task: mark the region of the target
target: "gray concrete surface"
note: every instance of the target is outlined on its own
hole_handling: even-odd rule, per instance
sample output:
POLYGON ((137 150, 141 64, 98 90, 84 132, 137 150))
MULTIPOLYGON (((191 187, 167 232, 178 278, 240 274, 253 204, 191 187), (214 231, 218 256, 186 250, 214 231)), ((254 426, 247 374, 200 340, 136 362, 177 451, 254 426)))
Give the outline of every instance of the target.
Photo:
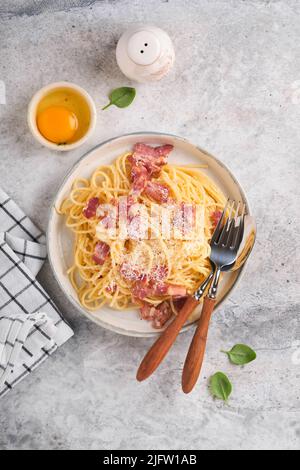
POLYGON ((6 105, 0 104, 0 184, 42 228, 46 229, 49 205, 63 176, 81 155, 104 139, 127 132, 143 130, 165 131, 184 136, 212 152, 229 166, 245 188, 258 222, 257 245, 241 284, 212 322, 206 362, 202 380, 190 396, 182 395, 180 388, 181 368, 192 332, 183 335, 156 375, 144 384, 135 383, 136 365, 152 341, 123 337, 101 329, 83 318, 65 301, 47 264, 43 270, 41 280, 75 329, 76 336, 33 374, 0 402, 0 449, 82 449, 299 449, 300 443, 299 209, 300 107, 300 2, 296 0, 190 0, 40 1, 2 0, 0 7, 0 80, 6 84, 6 105), (129 83, 117 68, 114 52, 117 39, 128 26, 139 21, 146 21, 165 28, 173 38, 177 56, 176 66, 170 75, 159 84, 137 86, 138 92, 136 102, 126 110, 112 108, 99 116, 97 130, 92 140, 82 148, 68 154, 55 154, 33 142, 26 125, 26 108, 31 95, 42 85, 58 80, 71 80, 87 88, 101 109, 111 88, 129 83), (228 373, 234 385, 233 397, 227 405, 211 400, 207 388, 207 378, 218 369, 228 373), (231 366, 219 351, 237 342, 247 342, 258 351, 258 360, 244 369, 231 366))

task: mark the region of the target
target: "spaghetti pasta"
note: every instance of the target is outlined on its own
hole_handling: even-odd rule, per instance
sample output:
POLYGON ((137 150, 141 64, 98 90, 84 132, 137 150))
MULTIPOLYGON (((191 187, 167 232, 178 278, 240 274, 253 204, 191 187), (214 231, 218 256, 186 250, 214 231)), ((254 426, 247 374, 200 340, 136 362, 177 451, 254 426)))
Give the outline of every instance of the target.
POLYGON ((97 310, 106 304, 115 309, 123 310, 133 306, 147 305, 155 307, 167 301, 175 314, 175 301, 178 297, 193 292, 209 273, 211 268, 209 260, 210 248, 209 244, 215 225, 214 217, 223 209, 226 201, 224 196, 212 181, 201 171, 201 166, 162 165, 158 173, 151 175, 152 186, 137 192, 133 189, 133 169, 131 159, 134 152, 128 152, 118 157, 112 165, 103 165, 96 169, 89 180, 84 178, 75 180, 70 193, 61 205, 60 214, 66 216, 66 226, 75 233, 74 252, 74 262, 68 271, 69 277, 81 303, 87 310, 97 310), (174 217, 174 207, 183 209, 184 205, 192 209, 189 213, 192 221, 198 216, 192 207, 199 207, 202 215, 202 237, 175 237, 172 231, 176 225, 176 214, 174 217), (122 211, 121 201, 130 215, 129 229, 121 237, 121 228, 120 215, 122 211), (148 222, 142 238, 140 234, 141 222, 141 211, 134 206, 138 203, 143 209, 143 213, 148 222), (172 207, 171 215, 165 214, 164 209, 172 207), (152 191, 159 191, 162 203, 152 191), (171 222, 171 236, 170 227, 166 221, 171 222), (162 234, 162 227, 167 228, 162 234))

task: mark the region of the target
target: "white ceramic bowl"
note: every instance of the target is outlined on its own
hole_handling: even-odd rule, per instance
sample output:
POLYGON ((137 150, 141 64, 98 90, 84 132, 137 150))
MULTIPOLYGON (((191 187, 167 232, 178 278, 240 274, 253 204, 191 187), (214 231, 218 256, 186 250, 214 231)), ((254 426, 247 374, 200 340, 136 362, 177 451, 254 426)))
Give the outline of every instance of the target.
MULTIPOLYGON (((169 162, 177 164, 189 164, 202 163, 208 165, 208 169, 203 171, 214 180, 223 192, 225 196, 245 202, 248 214, 250 215, 250 208, 243 189, 227 167, 216 158, 184 139, 173 135, 154 133, 136 133, 115 138, 101 144, 83 156, 64 179, 54 200, 51 208, 47 234, 48 253, 50 264, 61 289, 75 307, 83 314, 91 320, 109 330, 129 336, 142 337, 149 337, 157 335, 159 331, 152 328, 151 324, 140 319, 137 309, 118 311, 105 306, 101 310, 93 312, 87 310, 80 304, 76 293, 71 284, 66 271, 73 261, 73 235, 65 225, 65 217, 58 215, 57 210, 69 193, 74 179, 81 177, 89 178, 95 169, 101 165, 111 164, 119 155, 131 149, 136 142, 143 142, 156 146, 168 143, 175 146, 169 157, 169 162)), ((218 291, 218 303, 216 308, 219 308, 237 284, 245 267, 245 265, 238 271, 225 273, 220 283, 218 291)), ((182 332, 188 329, 199 318, 200 307, 183 328, 182 332)))
POLYGON ((96 106, 90 95, 81 87, 75 84, 64 81, 63 81, 50 84, 40 89, 32 98, 28 107, 27 119, 29 128, 35 139, 44 146, 57 151, 67 151, 72 150, 80 146, 87 141, 95 129, 97 116, 96 106), (63 145, 58 145, 45 139, 38 129, 36 120, 37 108, 41 100, 50 92, 58 88, 68 88, 77 92, 83 97, 89 107, 91 119, 90 120, 90 125, 87 131, 83 137, 74 143, 63 145))

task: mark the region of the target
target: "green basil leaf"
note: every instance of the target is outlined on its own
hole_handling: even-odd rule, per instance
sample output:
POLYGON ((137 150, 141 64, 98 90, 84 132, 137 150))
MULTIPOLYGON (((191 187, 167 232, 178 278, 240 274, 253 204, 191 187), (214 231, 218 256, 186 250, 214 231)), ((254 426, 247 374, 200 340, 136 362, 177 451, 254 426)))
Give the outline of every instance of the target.
POLYGON ((227 376, 221 372, 218 372, 210 378, 210 389, 212 396, 222 400, 227 401, 230 396, 232 392, 232 385, 229 380, 227 376))
POLYGON ((244 365, 249 363, 255 360, 257 356, 255 351, 252 350, 249 346, 242 344, 237 344, 230 350, 232 351, 224 351, 228 356, 232 364, 239 365, 244 365))
POLYGON ((127 87, 122 87, 114 90, 110 93, 109 97, 110 101, 107 105, 102 108, 103 111, 112 105, 114 105, 120 108, 124 108, 130 105, 134 99, 136 95, 136 91, 135 88, 127 87))

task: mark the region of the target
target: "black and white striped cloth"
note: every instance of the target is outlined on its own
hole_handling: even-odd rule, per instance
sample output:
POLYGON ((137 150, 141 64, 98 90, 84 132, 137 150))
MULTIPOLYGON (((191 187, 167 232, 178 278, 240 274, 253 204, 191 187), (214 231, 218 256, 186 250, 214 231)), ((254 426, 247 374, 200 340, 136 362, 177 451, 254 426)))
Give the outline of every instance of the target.
POLYGON ((11 198, 0 189, 0 397, 4 395, 20 381, 32 371, 73 335, 71 328, 66 324, 56 306, 35 278, 44 263, 47 255, 44 235, 23 212, 11 198))

